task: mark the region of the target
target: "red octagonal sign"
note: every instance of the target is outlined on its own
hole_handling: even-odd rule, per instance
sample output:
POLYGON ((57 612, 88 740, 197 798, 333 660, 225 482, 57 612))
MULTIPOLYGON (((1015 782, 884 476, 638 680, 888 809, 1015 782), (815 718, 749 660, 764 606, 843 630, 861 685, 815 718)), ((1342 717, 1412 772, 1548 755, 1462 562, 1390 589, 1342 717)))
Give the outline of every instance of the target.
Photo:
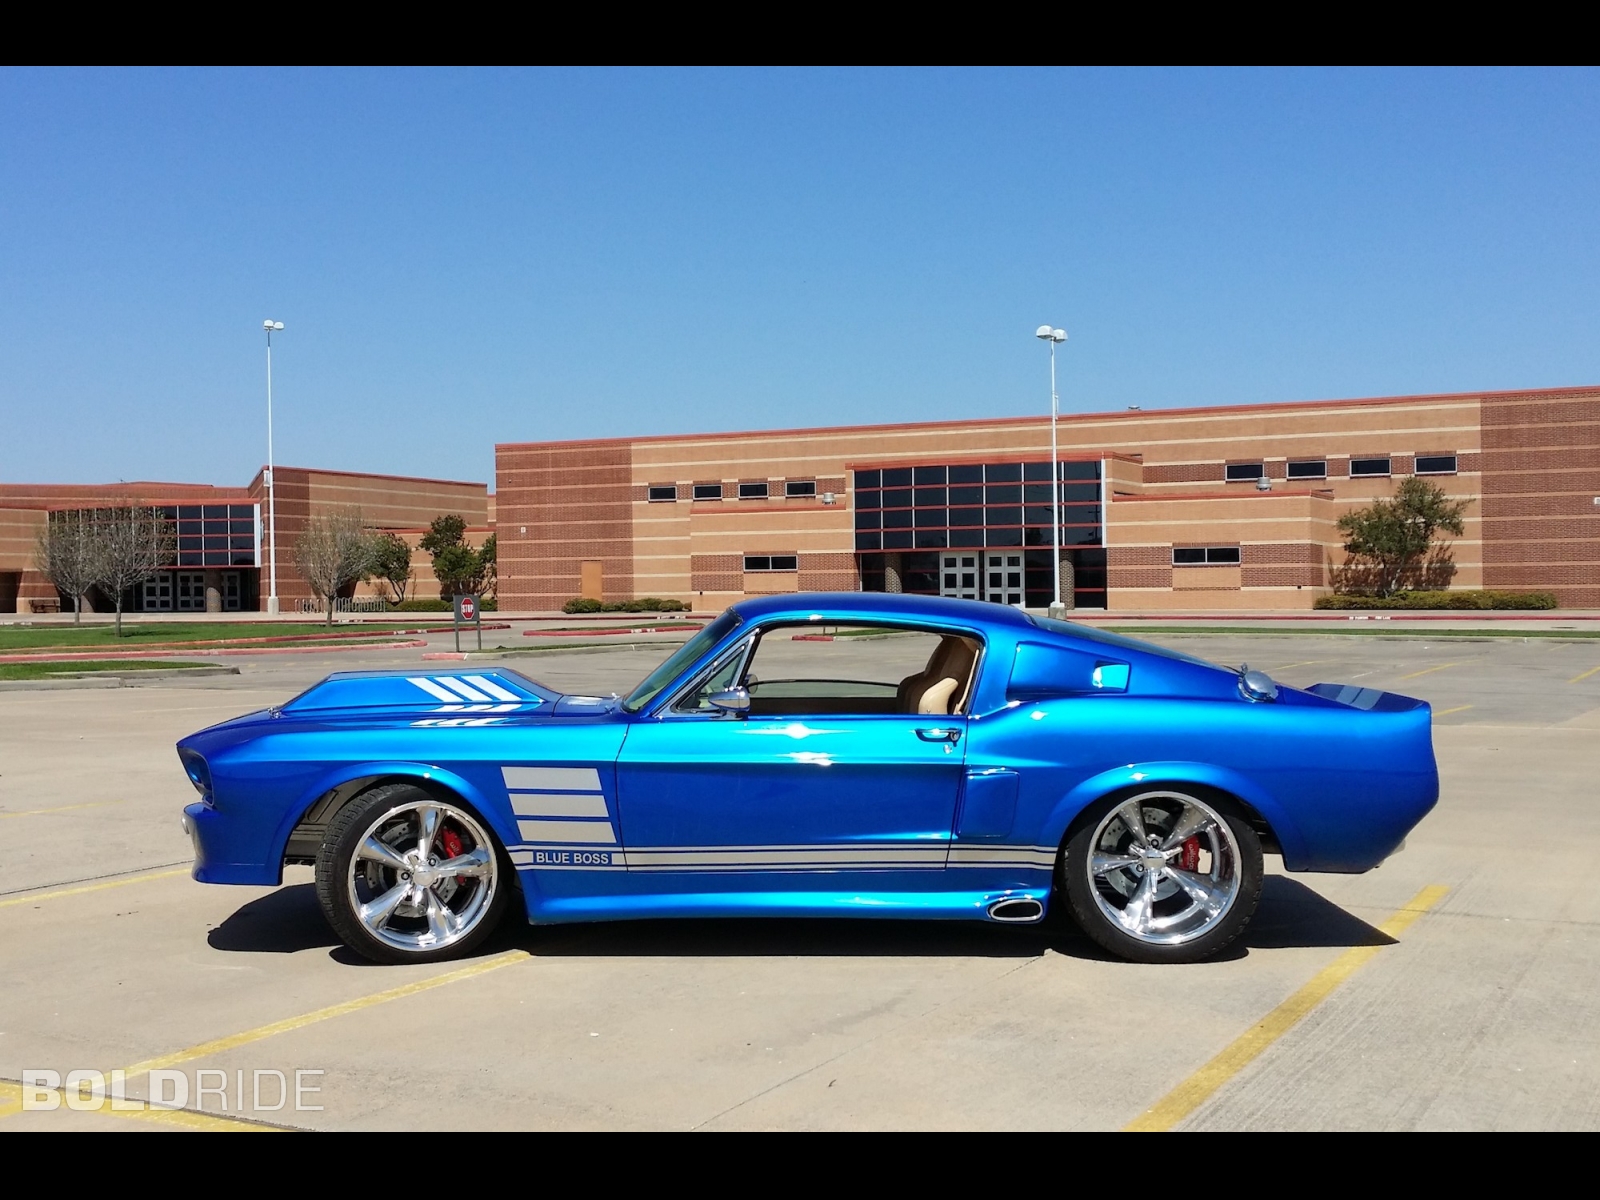
POLYGON ((471 596, 461 596, 458 601, 461 620, 471 621, 475 619, 477 607, 476 599, 471 596))

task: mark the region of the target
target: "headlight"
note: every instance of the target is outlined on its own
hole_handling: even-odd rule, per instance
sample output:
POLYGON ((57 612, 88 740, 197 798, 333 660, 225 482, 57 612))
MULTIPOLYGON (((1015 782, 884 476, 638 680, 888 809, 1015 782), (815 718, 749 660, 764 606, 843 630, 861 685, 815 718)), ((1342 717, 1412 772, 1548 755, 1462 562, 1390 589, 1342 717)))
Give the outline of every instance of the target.
POLYGON ((180 751, 180 757, 188 777, 206 805, 214 806, 212 782, 208 764, 200 755, 192 751, 180 751))

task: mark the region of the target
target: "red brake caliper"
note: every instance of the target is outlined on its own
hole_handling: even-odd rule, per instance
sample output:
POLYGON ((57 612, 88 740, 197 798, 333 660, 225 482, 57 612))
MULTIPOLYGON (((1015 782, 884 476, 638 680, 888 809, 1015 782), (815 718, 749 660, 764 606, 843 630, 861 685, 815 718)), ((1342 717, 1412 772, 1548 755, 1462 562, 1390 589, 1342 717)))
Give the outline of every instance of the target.
POLYGON ((1191 837, 1183 841, 1179 864, 1180 868, 1186 871, 1195 871, 1199 865, 1200 845, 1198 837, 1191 837))
MULTIPOLYGON (((445 853, 445 858, 454 858, 462 854, 464 848, 461 838, 451 829, 445 827, 440 832, 438 840, 445 853)), ((456 882, 461 886, 465 886, 468 877, 462 876, 456 876, 456 882)))

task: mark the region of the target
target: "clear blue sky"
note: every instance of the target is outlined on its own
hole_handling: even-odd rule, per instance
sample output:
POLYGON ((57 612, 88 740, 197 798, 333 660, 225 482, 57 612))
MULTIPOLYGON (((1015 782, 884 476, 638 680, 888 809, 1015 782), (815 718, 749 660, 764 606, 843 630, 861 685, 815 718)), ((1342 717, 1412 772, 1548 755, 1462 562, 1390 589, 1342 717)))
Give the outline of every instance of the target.
POLYGON ((1048 407, 1046 352, 1031 330, 1045 320, 1070 330, 1060 379, 1067 411, 1600 383, 1600 75, 1593 71, 8 71, 0 74, 0 481, 248 480, 264 457, 263 317, 286 321, 275 355, 280 462, 491 481, 494 442, 1019 414, 1048 407))

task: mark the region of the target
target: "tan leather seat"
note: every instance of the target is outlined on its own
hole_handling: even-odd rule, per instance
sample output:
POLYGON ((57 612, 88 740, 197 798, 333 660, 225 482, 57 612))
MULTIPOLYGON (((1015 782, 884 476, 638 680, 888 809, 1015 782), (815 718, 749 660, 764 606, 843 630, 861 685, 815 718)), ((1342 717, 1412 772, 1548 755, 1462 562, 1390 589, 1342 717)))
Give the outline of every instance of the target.
POLYGON ((944 637, 932 653, 924 670, 903 680, 898 689, 898 708, 903 713, 929 715, 949 715, 963 712, 977 655, 977 646, 967 639, 951 635, 944 637))

